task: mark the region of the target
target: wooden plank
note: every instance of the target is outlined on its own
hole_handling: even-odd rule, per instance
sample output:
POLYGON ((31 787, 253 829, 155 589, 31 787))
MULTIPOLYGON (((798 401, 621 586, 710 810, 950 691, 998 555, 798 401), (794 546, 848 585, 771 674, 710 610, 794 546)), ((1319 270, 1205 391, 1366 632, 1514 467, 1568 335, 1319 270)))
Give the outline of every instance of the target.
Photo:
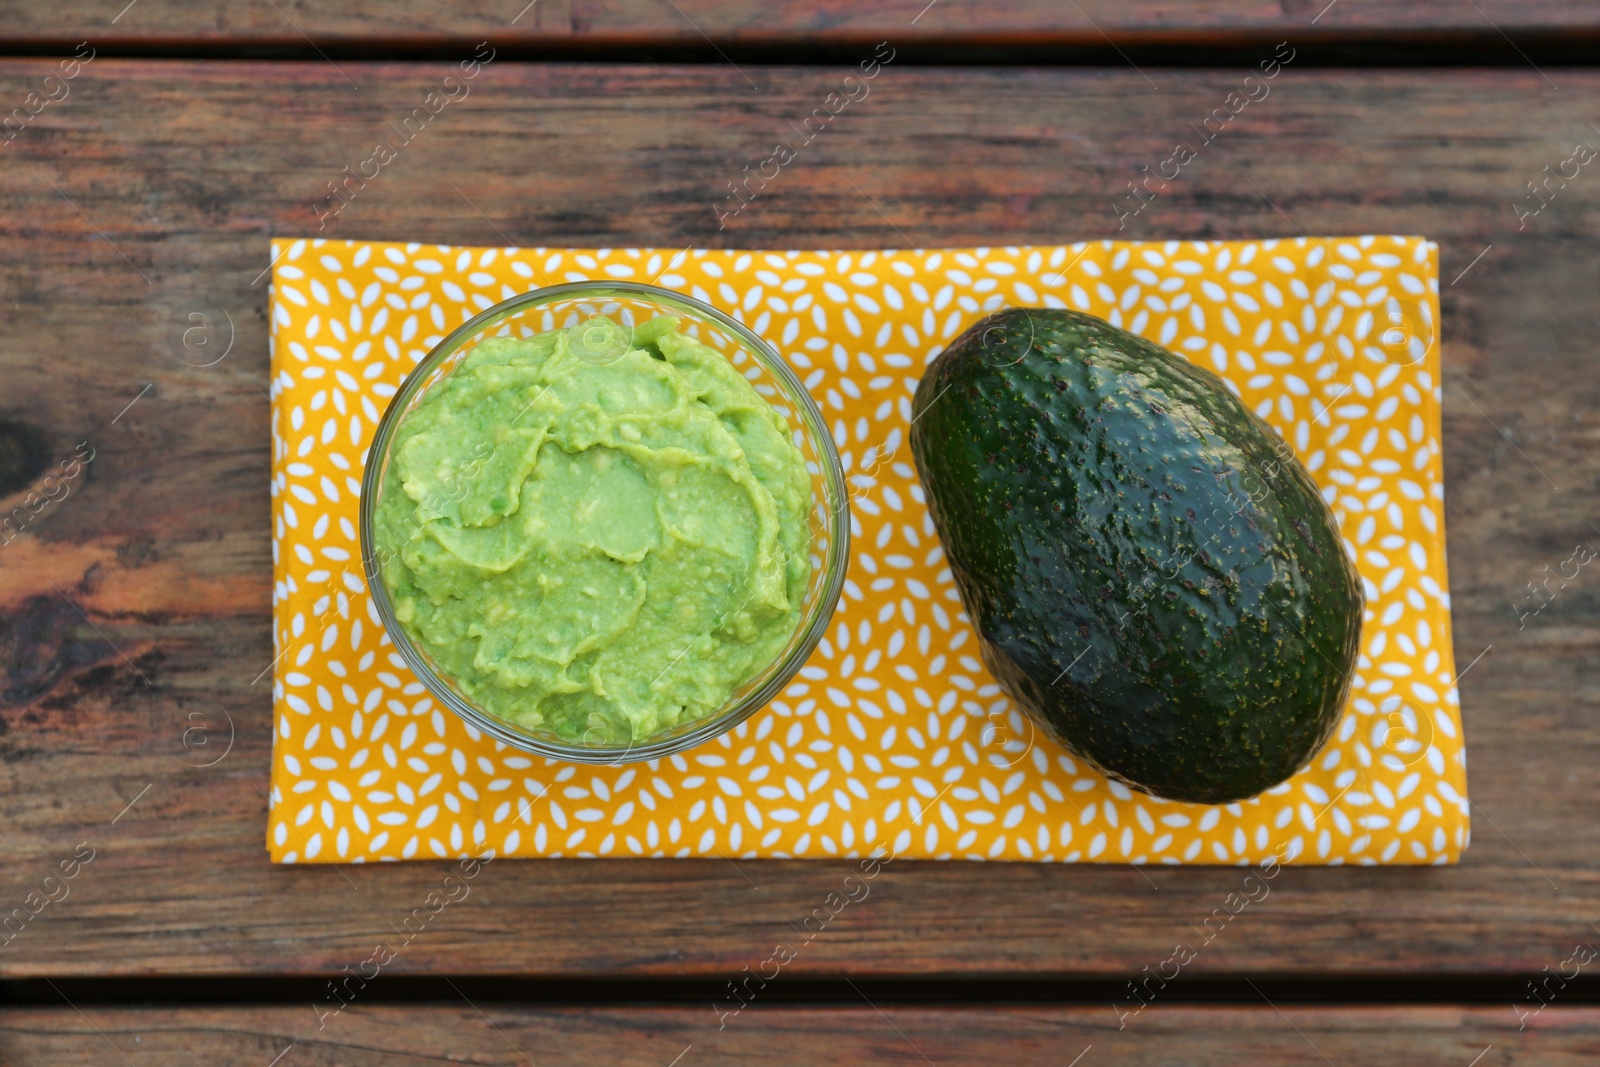
MULTIPOLYGON (((445 77, 445 65, 149 63, 100 59, 5 147, 0 194, 0 491, 11 491, 88 440, 96 457, 0 555, 0 912, 18 906, 83 841, 96 857, 0 954, 0 974, 309 973, 358 964, 440 883, 440 865, 272 869, 262 849, 269 736, 269 577, 265 290, 268 235, 316 232, 313 197, 445 77), (173 338, 198 305, 234 344, 221 363, 173 338)), ((1590 801, 1600 785, 1599 583, 1587 569, 1521 630, 1512 605, 1592 531, 1600 423, 1595 317, 1600 181, 1588 167, 1519 232, 1511 204, 1585 138, 1600 74, 1560 70, 1558 93, 1534 73, 1296 71, 1292 67, 1122 232, 1125 237, 1237 237, 1292 233, 1420 232, 1442 241, 1448 526, 1463 693, 1477 840, 1456 870, 1293 869, 1189 966, 1194 973, 1538 972, 1590 937, 1600 840, 1590 801)), ((1157 92, 1135 71, 884 69, 872 90, 721 232, 710 204, 838 84, 837 72, 815 69, 492 66, 329 225, 328 235, 480 243, 860 247, 1067 240, 1119 234, 1113 198, 1239 83, 1239 74, 1160 70, 1157 92)), ((841 864, 618 861, 496 863, 390 965, 398 972, 730 976, 759 963, 839 884, 841 864)), ((1157 964, 1241 883, 1238 870, 905 863, 789 964, 793 974, 1124 976, 1157 964)), ((0 99, 23 99, 54 64, 0 62, 0 99)))
POLYGON ((859 1007, 748 1008, 720 1029, 708 1007, 545 1008, 458 1002, 453 1005, 351 1006, 321 1027, 309 1006, 195 1009, 7 1009, 0 1012, 0 1054, 11 1067, 39 1067, 88 1062, 146 1064, 281 1064, 285 1067, 357 1067, 449 1061, 482 1064, 606 1063, 626 1067, 765 1063, 774 1066, 871 1063, 940 1064, 988 1063, 1150 1067, 1324 1067, 1329 1063, 1406 1067, 1423 1063, 1465 1066, 1482 1062, 1501 1067, 1575 1067, 1592 1064, 1600 1049, 1600 1008, 1548 1007, 1519 1033, 1515 1016, 1504 1007, 1336 1007, 1296 1004, 1215 1007, 1154 1005, 1120 1031, 1108 1006, 1060 1007, 859 1007))
POLYGON ((308 40, 330 48, 377 42, 389 47, 414 47, 489 39, 499 45, 592 48, 728 45, 810 46, 872 43, 886 39, 902 44, 973 43, 1102 48, 1106 44, 1201 43, 1290 35, 1297 40, 1379 40, 1382 33, 1483 37, 1508 34, 1545 39, 1553 33, 1600 30, 1600 11, 1581 0, 1485 0, 1473 6, 1446 0, 1416 0, 1402 5, 1383 0, 1292 0, 1283 4, 1252 0, 1205 0, 1177 5, 1158 0, 1084 0, 1076 4, 1029 0, 982 6, 950 2, 862 3, 845 0, 780 0, 755 5, 741 0, 688 0, 674 5, 645 0, 515 0, 491 6, 461 0, 316 4, 230 4, 220 0, 141 0, 118 11, 59 11, 14 0, 0 2, 0 41, 23 46, 89 40, 108 48, 138 45, 194 48, 229 45, 305 49, 308 40))

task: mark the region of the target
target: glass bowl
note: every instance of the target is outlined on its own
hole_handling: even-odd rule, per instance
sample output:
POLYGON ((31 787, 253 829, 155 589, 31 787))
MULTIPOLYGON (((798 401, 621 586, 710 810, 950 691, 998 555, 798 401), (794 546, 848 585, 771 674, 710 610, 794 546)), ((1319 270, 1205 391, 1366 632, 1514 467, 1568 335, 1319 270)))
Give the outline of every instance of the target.
MULTIPOLYGON (((588 763, 644 762, 684 751, 732 729, 770 701, 800 669, 825 632, 840 597, 848 559, 848 489, 837 450, 824 418, 801 381, 772 346, 723 312, 677 292, 651 285, 595 280, 540 288, 494 305, 450 333, 407 376, 382 417, 366 459, 360 506, 360 535, 366 580, 379 616, 397 652, 431 692, 471 726, 515 748, 555 759, 588 763), (789 424, 812 478, 811 575, 795 631, 776 659, 738 687, 720 711, 626 745, 577 743, 493 716, 473 701, 405 631, 395 614, 374 537, 374 514, 390 464, 390 445, 401 423, 429 389, 439 384, 480 341, 493 337, 526 337, 601 315, 630 327, 664 313, 681 317, 684 332, 726 356, 789 424)), ((602 347, 587 357, 602 362, 621 356, 602 347)))

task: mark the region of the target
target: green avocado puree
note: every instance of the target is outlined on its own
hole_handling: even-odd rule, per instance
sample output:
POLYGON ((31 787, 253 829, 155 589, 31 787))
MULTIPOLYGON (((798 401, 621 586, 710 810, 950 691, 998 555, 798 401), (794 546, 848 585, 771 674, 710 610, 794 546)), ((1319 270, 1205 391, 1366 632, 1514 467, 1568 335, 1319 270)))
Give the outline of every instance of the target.
POLYGON ((622 745, 720 711, 736 688, 776 659, 796 629, 809 576, 811 478, 786 422, 721 354, 678 331, 679 319, 663 315, 631 329, 604 317, 522 339, 486 338, 402 419, 391 445, 392 464, 375 511, 375 544, 396 616, 408 635, 480 707, 499 718, 573 743, 622 745))

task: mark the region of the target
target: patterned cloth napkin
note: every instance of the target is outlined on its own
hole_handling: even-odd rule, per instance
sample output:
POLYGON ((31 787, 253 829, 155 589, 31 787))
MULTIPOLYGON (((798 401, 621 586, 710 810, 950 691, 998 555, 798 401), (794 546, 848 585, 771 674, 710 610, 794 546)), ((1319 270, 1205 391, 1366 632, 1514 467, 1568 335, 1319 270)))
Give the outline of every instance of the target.
POLYGON ((1100 242, 1062 246, 854 252, 474 248, 314 240, 275 240, 271 317, 275 683, 272 791, 266 843, 275 862, 341 862, 465 856, 830 857, 889 851, 904 857, 1134 863, 1454 863, 1468 840, 1464 745, 1455 683, 1443 527, 1436 245, 1416 237, 1364 237, 1234 242, 1100 242), (845 592, 826 638, 781 697, 726 736, 662 761, 597 768, 535 758, 486 738, 434 701, 393 650, 365 590, 357 537, 359 480, 373 429, 404 375, 452 328, 492 304, 540 285, 597 278, 653 281, 724 309, 773 343, 801 376, 830 423, 851 484, 852 557, 845 592), (1162 802, 1108 781, 1030 727, 984 669, 916 481, 906 441, 911 396, 924 366, 966 327, 1002 305, 1080 308, 1156 341, 1215 371, 1284 437, 1325 491, 1366 585, 1367 613, 1353 695, 1331 743, 1294 779, 1248 802, 1209 806, 1162 802))

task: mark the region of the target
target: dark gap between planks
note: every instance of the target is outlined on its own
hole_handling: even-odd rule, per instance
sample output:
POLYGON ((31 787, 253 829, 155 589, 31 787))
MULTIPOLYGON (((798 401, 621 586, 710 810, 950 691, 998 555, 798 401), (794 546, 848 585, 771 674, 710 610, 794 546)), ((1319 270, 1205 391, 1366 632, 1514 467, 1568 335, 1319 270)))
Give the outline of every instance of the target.
MULTIPOLYGON (((1518 1003, 1526 998, 1532 975, 1485 976, 1389 975, 1339 978, 1177 977, 1159 991, 1159 1001, 1176 1005, 1261 1004, 1263 995, 1273 1002, 1358 1005, 1495 1004, 1518 1003)), ((851 980, 781 978, 770 981, 752 1006, 860 1006, 864 997, 877 1006, 943 1004, 1092 1005, 1124 1001, 1129 979, 1068 979, 1022 978, 979 979, 859 978, 851 980)), ((368 1004, 444 1003, 461 1000, 569 1005, 628 1005, 689 1006, 717 1002, 727 995, 727 979, 541 979, 487 976, 446 978, 410 975, 379 975, 361 989, 360 1000, 368 1004)), ((195 977, 163 977, 20 979, 0 981, 0 1007, 77 1005, 81 1006, 288 1004, 322 1000, 329 977, 195 977)), ((1568 980, 1560 994, 1563 1004, 1600 1004, 1600 977, 1581 976, 1568 980)))
MULTIPOLYGON (((1281 40, 1292 40, 1297 50, 1295 67, 1469 67, 1594 66, 1600 59, 1600 27, 1510 28, 1505 35, 1487 25, 1481 30, 1335 30, 1304 32, 1299 26, 1243 31, 1124 31, 1111 38, 1062 32, 928 36, 896 42, 896 65, 1203 68, 1253 66, 1281 40)), ((741 35, 718 40, 660 39, 648 35, 596 34, 567 39, 488 34, 499 59, 544 62, 716 64, 811 66, 852 65, 888 31, 868 36, 741 35)), ((482 38, 439 35, 304 38, 199 34, 193 36, 99 37, 95 41, 98 56, 152 59, 411 61, 454 61, 482 38)), ((82 37, 8 39, 0 26, 0 56, 56 56, 70 53, 82 37)))

